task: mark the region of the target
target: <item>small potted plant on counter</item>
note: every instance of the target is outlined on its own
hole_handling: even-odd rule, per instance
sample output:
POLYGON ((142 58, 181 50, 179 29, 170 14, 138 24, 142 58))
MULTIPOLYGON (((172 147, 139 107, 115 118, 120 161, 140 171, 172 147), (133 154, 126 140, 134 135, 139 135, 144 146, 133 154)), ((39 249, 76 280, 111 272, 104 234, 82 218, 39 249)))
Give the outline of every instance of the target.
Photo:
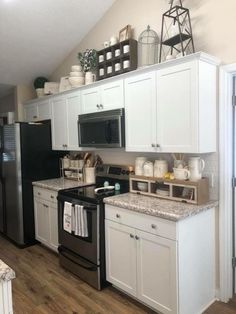
POLYGON ((96 54, 97 54, 96 50, 92 49, 86 49, 86 51, 82 53, 80 51, 78 54, 78 58, 81 65, 85 74, 85 85, 89 84, 95 81, 96 79, 95 73, 94 75, 92 72, 92 71, 96 70, 97 64, 97 58, 96 54))
POLYGON ((44 86, 45 82, 49 82, 47 81, 49 80, 43 77, 37 77, 34 81, 34 87, 36 91, 37 97, 39 97, 39 98, 44 96, 45 95, 44 92, 44 86))

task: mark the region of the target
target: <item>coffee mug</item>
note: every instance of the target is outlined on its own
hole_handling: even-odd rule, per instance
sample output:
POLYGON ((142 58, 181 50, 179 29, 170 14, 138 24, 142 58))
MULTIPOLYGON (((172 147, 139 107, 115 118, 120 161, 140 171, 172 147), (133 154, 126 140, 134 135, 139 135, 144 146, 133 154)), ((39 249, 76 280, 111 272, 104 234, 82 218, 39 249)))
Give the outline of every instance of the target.
POLYGON ((112 51, 111 53, 110 51, 106 53, 106 59, 108 60, 112 58, 112 51))
POLYGON ((99 55, 99 62, 103 62, 104 60, 104 56, 103 55, 99 55))
POLYGON ((124 45, 123 49, 123 53, 128 53, 130 49, 130 46, 128 45, 124 45))
POLYGON ((115 66, 115 71, 119 71, 121 68, 121 67, 120 63, 116 63, 115 66))
POLYGON ((115 52, 115 56, 117 56, 115 57, 120 56, 120 49, 116 49, 115 52))
POLYGON ((123 67, 124 69, 129 67, 130 65, 130 61, 128 60, 124 60, 123 63, 123 67))
POLYGON ((102 76, 104 75, 104 68, 100 68, 102 69, 99 69, 99 75, 102 76))
POLYGON ((178 168, 173 168, 174 174, 175 179, 180 180, 188 180, 190 177, 190 171, 188 169, 182 168, 184 169, 178 168))
POLYGON ((107 72, 108 74, 112 73, 112 66, 108 66, 107 68, 107 72))
POLYGON ((104 48, 108 48, 109 46, 109 41, 105 41, 104 44, 103 42, 104 48))

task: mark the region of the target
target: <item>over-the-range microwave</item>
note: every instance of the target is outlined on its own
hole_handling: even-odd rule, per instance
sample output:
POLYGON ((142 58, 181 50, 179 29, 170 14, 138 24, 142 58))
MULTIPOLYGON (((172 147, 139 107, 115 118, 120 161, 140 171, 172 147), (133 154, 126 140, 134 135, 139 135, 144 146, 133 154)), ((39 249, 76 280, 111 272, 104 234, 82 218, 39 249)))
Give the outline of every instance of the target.
POLYGON ((124 108, 120 109, 116 109, 112 110, 78 115, 78 130, 79 146, 82 147, 107 148, 120 148, 125 146, 125 129, 124 108))

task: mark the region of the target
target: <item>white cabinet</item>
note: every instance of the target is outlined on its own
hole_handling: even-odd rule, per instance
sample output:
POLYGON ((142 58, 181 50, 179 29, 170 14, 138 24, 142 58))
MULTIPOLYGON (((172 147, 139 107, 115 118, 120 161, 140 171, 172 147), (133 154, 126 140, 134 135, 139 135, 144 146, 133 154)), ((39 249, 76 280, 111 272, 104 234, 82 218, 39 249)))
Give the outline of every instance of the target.
POLYGON ((130 294, 134 296, 137 294, 136 288, 136 244, 134 238, 135 230, 127 226, 118 224, 118 223, 110 221, 106 221, 106 259, 107 275, 107 279, 121 289, 124 290, 130 294))
POLYGON ((24 113, 25 119, 23 119, 27 122, 34 121, 41 121, 51 119, 51 108, 49 100, 40 100, 34 103, 24 105, 24 113))
POLYGON ((125 79, 125 99, 126 121, 126 151, 172 152, 195 153, 204 153, 216 151, 216 64, 213 60, 205 58, 201 59, 201 54, 197 57, 189 61, 189 59, 175 60, 162 65, 157 71, 133 76, 129 78, 125 79))
POLYGON ((137 275, 138 291, 137 293, 138 299, 150 306, 164 313, 176 313, 177 307, 177 298, 176 275, 177 274, 176 267, 176 263, 177 245, 176 241, 171 240, 154 235, 136 229, 137 259, 137 275))
POLYGON ((12 293, 12 285, 11 280, 5 281, 7 280, 0 280, 0 313, 3 314, 13 314, 13 310, 12 293))
POLYGON ((143 74, 136 75, 129 78, 125 79, 125 108, 126 130, 126 151, 133 151, 146 152, 155 151, 154 143, 156 143, 156 95, 155 84, 156 86, 155 72, 151 72, 143 74))
POLYGON ((175 222, 147 215, 110 205, 105 205, 106 269, 106 277, 108 281, 118 288, 163 314, 179 314, 202 313, 215 298, 215 236, 215 218, 214 209, 210 209, 194 216, 175 222))
POLYGON ((51 100, 52 110, 52 146, 53 150, 79 150, 78 135, 78 129, 77 125, 78 117, 81 109, 80 96, 80 92, 70 93, 66 95, 55 98, 51 100))
POLYGON ((109 83, 103 84, 99 86, 93 87, 89 87, 81 91, 82 99, 81 98, 82 105, 82 113, 90 113, 99 111, 103 111, 121 108, 125 107, 124 106, 124 97, 123 80, 117 80, 109 83))
POLYGON ((58 244, 58 226, 57 203, 57 192, 52 191, 38 187, 34 187, 34 204, 35 226, 35 238, 43 244, 53 250, 57 252, 58 244))

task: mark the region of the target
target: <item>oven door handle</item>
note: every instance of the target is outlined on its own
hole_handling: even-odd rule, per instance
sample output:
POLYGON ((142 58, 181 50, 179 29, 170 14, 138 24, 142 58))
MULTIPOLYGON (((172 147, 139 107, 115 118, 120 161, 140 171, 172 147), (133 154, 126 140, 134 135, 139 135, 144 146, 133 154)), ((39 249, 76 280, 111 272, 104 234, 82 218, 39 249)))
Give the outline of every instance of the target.
POLYGON ((76 262, 71 258, 64 252, 63 253, 63 249, 59 247, 58 250, 61 255, 69 260, 73 263, 79 265, 81 267, 90 271, 96 271, 97 269, 97 267, 95 266, 87 266, 82 264, 78 262, 76 262))

